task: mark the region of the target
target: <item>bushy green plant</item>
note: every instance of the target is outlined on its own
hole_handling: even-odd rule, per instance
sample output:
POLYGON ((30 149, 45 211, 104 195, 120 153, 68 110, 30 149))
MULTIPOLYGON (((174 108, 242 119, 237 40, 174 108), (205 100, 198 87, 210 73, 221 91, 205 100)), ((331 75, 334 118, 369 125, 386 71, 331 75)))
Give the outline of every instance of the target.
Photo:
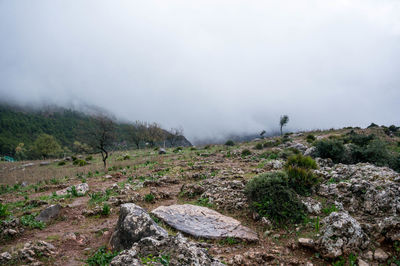
POLYGON ((84 166, 88 164, 87 161, 79 159, 73 161, 73 165, 84 166))
POLYGON ((248 156, 252 154, 250 150, 248 149, 244 149, 243 151, 242 149, 241 155, 244 156, 248 156))
POLYGON ((257 176, 248 182, 245 189, 245 193, 249 201, 251 207, 259 214, 268 218, 278 224, 297 223, 302 221, 305 216, 305 207, 298 199, 295 192, 289 187, 287 182, 288 178, 284 172, 268 172, 257 176))
POLYGON ((101 214, 105 216, 108 216, 109 215, 111 210, 109 204, 105 203, 104 202, 101 214))
POLYGON ((285 169, 287 173, 288 177, 288 185, 292 188, 298 193, 302 195, 306 195, 310 193, 312 188, 319 183, 319 179, 310 169, 317 169, 317 164, 312 158, 308 156, 304 156, 300 154, 298 154, 289 157, 285 165, 285 169))
POLYGON ((5 203, 4 206, 1 202, 0 204, 0 218, 4 218, 8 216, 10 214, 8 210, 8 207, 5 203))
POLYGON ((118 255, 119 252, 114 252, 107 250, 106 249, 104 246, 102 246, 86 260, 86 263, 90 266, 102 266, 109 265, 113 258, 118 255))
POLYGON ((263 144, 261 143, 257 143, 254 148, 258 150, 262 150, 263 148, 263 144))
POLYGON ((312 134, 308 134, 306 138, 307 142, 310 143, 311 143, 316 140, 315 136, 312 134))
POLYGON ((93 160, 93 156, 91 155, 87 156, 85 159, 86 161, 90 161, 93 160))
POLYGON ((293 167, 298 167, 306 169, 317 169, 317 163, 309 156, 303 156, 302 154, 298 154, 289 157, 286 163, 286 167, 292 166, 293 167))
POLYGON ((316 151, 316 157, 327 158, 331 158, 334 163, 338 163, 343 162, 343 158, 345 158, 345 148, 342 141, 333 139, 335 140, 322 140, 318 141, 315 143, 316 151))
POLYGON ((154 195, 150 193, 151 194, 146 194, 144 198, 145 201, 148 202, 154 202, 155 198, 155 196, 154 195))
POLYGON ((312 188, 320 182, 319 178, 311 171, 310 170, 299 167, 293 166, 287 166, 286 170, 288 177, 288 185, 295 191, 299 194, 302 195, 307 195, 311 193, 312 188))
POLYGON ((66 164, 66 162, 65 161, 61 161, 57 163, 59 164, 57 165, 62 166, 66 164))
POLYGON ((234 146, 235 145, 234 141, 230 140, 226 141, 225 145, 228 146, 234 146))
POLYGON ((182 147, 177 147, 172 151, 175 153, 181 152, 183 149, 182 147))
POLYGON ((22 225, 23 225, 32 229, 36 228, 41 229, 42 229, 45 227, 45 223, 40 221, 36 221, 35 218, 36 217, 32 214, 28 214, 30 215, 26 215, 22 216, 20 220, 22 225))

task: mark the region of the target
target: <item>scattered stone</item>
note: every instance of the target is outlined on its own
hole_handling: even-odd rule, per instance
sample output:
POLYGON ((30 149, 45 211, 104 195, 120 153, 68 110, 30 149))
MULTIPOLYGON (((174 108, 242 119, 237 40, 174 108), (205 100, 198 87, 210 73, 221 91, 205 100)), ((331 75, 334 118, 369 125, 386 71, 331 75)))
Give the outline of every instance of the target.
MULTIPOLYGON (((218 266, 223 266, 223 264, 209 255, 207 251, 198 244, 188 240, 179 233, 175 236, 168 236, 157 239, 156 237, 146 237, 141 239, 133 245, 131 249, 122 251, 119 255, 114 258, 111 263, 112 266, 129 265, 142 265, 139 258, 151 255, 154 257, 160 257, 167 254, 169 255, 169 265, 194 265, 199 266, 203 265, 218 266)), ((163 264, 154 264, 158 266, 163 264)))
POLYGON ((358 257, 357 263, 358 261, 358 266, 369 266, 370 264, 363 260, 359 258, 358 257))
POLYGON ((41 211, 39 215, 35 217, 35 219, 36 221, 47 222, 56 217, 57 217, 60 212, 61 208, 61 205, 57 204, 56 205, 52 205, 41 211))
POLYGON ((321 237, 316 242, 316 247, 322 256, 328 258, 335 258, 344 254, 349 254, 352 252, 357 253, 361 249, 365 249, 369 243, 369 239, 362 229, 359 223, 355 219, 345 212, 332 212, 328 217, 324 218, 322 222, 323 226, 321 232, 321 237))
POLYGON ((64 233, 64 234, 62 238, 64 241, 73 240, 71 241, 76 241, 77 239, 76 234, 72 232, 68 232, 64 233))
POLYGON ((261 222, 264 226, 271 227, 273 226, 272 222, 267 218, 266 217, 262 217, 261 220, 261 222))
POLYGON ((51 162, 47 161, 42 161, 44 162, 40 162, 40 166, 45 166, 50 165, 51 162))
POLYGON ((302 246, 310 248, 313 248, 315 244, 313 239, 307 238, 299 238, 298 241, 298 243, 302 246))
POLYGON ((315 154, 317 150, 316 147, 312 146, 314 147, 307 148, 307 151, 306 149, 303 155, 305 156, 309 156, 314 157, 315 154))
POLYGON ((375 250, 374 255, 374 259, 380 262, 385 262, 389 257, 389 255, 381 249, 379 248, 375 250))
POLYGON ((33 163, 26 163, 28 164, 24 164, 20 167, 22 168, 25 168, 30 167, 36 165, 33 163))
MULTIPOLYGON (((77 185, 76 184, 75 188, 78 194, 84 195, 85 194, 89 191, 89 185, 86 183, 82 183, 77 185)), ((56 190, 56 195, 57 195, 61 196, 66 195, 72 191, 72 187, 74 186, 70 186, 65 189, 57 191, 56 190)))
POLYGON ((321 213, 322 206, 321 203, 314 199, 310 197, 308 197, 303 199, 302 198, 302 203, 306 206, 308 213, 317 215, 321 213))
POLYGON ((37 263, 37 259, 45 257, 50 257, 56 255, 56 251, 55 247, 51 244, 44 241, 38 241, 34 243, 32 242, 27 242, 22 249, 18 250, 17 255, 18 259, 30 263, 37 263))
POLYGON ((180 190, 180 195, 187 197, 192 198, 196 196, 200 195, 204 192, 204 188, 201 186, 197 184, 183 184, 180 190))
POLYGON ((158 153, 161 154, 166 154, 167 153, 165 149, 164 148, 160 148, 158 153))
POLYGON ((112 236, 110 242, 111 246, 115 249, 118 250, 131 248, 134 243, 145 237, 150 237, 148 236, 157 237, 165 237, 169 235, 164 229, 157 225, 154 221, 145 210, 138 206, 132 203, 122 204, 120 208, 120 213, 117 225, 115 231, 112 236))
POLYGON ((212 179, 207 179, 202 182, 202 185, 205 191, 201 196, 201 198, 209 198, 209 203, 214 204, 219 208, 225 210, 239 210, 248 208, 247 198, 244 193, 245 184, 245 180, 223 180, 219 178, 210 178, 212 179))
POLYGON ((12 259, 12 257, 10 253, 8 252, 4 252, 0 254, 0 262, 1 264, 5 264, 12 259))
POLYGON ((19 219, 17 218, 13 218, 9 220, 3 220, 0 224, 0 238, 5 238, 14 237, 20 234, 24 231, 23 227, 21 224, 19 219))
POLYGON ((213 210, 204 207, 187 204, 182 205, 160 206, 151 212, 156 216, 170 226, 180 231, 191 235, 197 237, 212 239, 223 239, 228 237, 252 242, 253 241, 258 241, 258 237, 256 233, 247 227, 241 225, 240 222, 230 217, 225 216, 213 210))

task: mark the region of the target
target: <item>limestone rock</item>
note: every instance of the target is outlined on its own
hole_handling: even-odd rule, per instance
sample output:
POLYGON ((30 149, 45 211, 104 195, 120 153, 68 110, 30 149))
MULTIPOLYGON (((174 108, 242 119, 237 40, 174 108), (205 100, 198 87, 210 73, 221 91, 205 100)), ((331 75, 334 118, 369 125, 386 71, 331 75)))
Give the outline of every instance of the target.
POLYGON ((170 226, 180 231, 191 235, 197 237, 212 239, 223 239, 229 237, 239 239, 246 241, 258 241, 258 237, 256 233, 250 229, 244 226, 242 226, 240 222, 230 217, 225 216, 213 210, 204 207, 187 204, 181 205, 161 206, 152 211, 155 216, 163 221, 170 226))
POLYGON ((344 254, 348 254, 352 252, 356 253, 361 249, 365 249, 369 243, 369 239, 362 229, 359 223, 355 219, 345 212, 332 212, 329 216, 323 219, 323 226, 321 232, 321 237, 316 242, 316 247, 323 257, 330 258, 335 258, 344 254))
POLYGON ((56 217, 57 217, 61 209, 61 205, 57 204, 56 205, 52 205, 46 208, 42 211, 41 211, 39 215, 35 217, 35 219, 36 221, 47 222, 56 217))
MULTIPOLYGON (((150 255, 157 257, 161 260, 163 255, 169 255, 169 265, 187 265, 200 266, 204 265, 217 266, 222 266, 223 264, 209 255, 207 251, 198 244, 188 240, 179 233, 178 235, 165 237, 166 238, 157 239, 153 237, 145 237, 133 245, 131 249, 122 252, 112 260, 111 264, 112 266, 133 265, 141 265, 138 254, 142 257, 150 255)), ((156 263, 153 265, 164 265, 160 263, 156 263)))
POLYGON ((159 150, 159 154, 166 154, 166 150, 164 148, 160 148, 159 150))
POLYGON ((245 184, 245 180, 223 180, 219 178, 211 178, 203 181, 202 185, 205 191, 201 196, 203 198, 208 198, 210 203, 215 204, 218 208, 226 210, 239 210, 248 208, 247 198, 244 193, 245 184))
POLYGON ((374 259, 380 262, 385 262, 389 257, 387 253, 382 250, 382 249, 379 248, 375 250, 374 255, 374 259))
POLYGON ((300 238, 299 237, 298 242, 301 246, 312 248, 314 247, 314 243, 313 239, 307 238, 300 238))
MULTIPOLYGON (((89 191, 89 185, 86 183, 82 183, 77 185, 76 184, 75 188, 78 194, 84 195, 85 194, 89 191)), ((72 187, 74 186, 71 186, 67 188, 62 190, 56 191, 56 194, 60 196, 65 195, 66 195, 72 191, 72 187)))
POLYGON ((130 248, 134 243, 145 237, 165 237, 169 235, 164 229, 157 225, 154 221, 145 210, 138 206, 132 203, 122 204, 120 208, 120 213, 117 225, 114 233, 110 241, 111 245, 115 250, 126 249, 130 248))

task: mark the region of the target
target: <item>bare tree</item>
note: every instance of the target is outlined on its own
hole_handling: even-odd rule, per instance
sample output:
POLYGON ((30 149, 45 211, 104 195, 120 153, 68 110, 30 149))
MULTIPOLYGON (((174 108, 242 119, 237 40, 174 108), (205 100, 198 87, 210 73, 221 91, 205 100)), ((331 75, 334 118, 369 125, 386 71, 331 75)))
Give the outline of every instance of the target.
POLYGON ((284 115, 280 117, 280 131, 282 137, 283 134, 283 130, 282 132, 283 126, 284 126, 289 122, 289 118, 288 115, 284 115))
POLYGON ((147 142, 149 142, 150 146, 153 147, 154 147, 156 143, 161 141, 165 139, 165 132, 157 123, 147 124, 147 142))
POLYGON ((177 128, 171 128, 167 137, 167 140, 170 142, 171 146, 175 146, 176 142, 183 136, 183 128, 181 127, 177 128))
POLYGON ((92 126, 86 129, 86 134, 84 135, 87 143, 92 148, 94 152, 97 152, 101 154, 103 163, 104 165, 104 169, 106 169, 106 161, 109 154, 109 150, 111 147, 115 138, 115 124, 112 119, 104 115, 97 115, 92 118, 92 126))
POLYGON ((132 125, 131 126, 129 131, 132 142, 134 142, 138 149, 140 149, 140 143, 145 141, 147 138, 147 123, 139 121, 137 121, 132 125))

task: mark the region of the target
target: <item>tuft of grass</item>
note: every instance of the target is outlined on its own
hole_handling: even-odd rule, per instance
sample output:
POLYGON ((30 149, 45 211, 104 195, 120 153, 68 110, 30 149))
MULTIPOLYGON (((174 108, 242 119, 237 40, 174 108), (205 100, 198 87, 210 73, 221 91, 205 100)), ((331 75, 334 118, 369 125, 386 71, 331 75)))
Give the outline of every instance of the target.
POLYGON ((107 250, 105 246, 102 246, 85 261, 89 266, 102 266, 109 265, 113 258, 119 254, 119 252, 114 252, 107 250))
POLYGON ((149 193, 150 194, 146 194, 144 198, 145 201, 150 203, 153 202, 154 202, 155 198, 155 196, 153 194, 149 193))

